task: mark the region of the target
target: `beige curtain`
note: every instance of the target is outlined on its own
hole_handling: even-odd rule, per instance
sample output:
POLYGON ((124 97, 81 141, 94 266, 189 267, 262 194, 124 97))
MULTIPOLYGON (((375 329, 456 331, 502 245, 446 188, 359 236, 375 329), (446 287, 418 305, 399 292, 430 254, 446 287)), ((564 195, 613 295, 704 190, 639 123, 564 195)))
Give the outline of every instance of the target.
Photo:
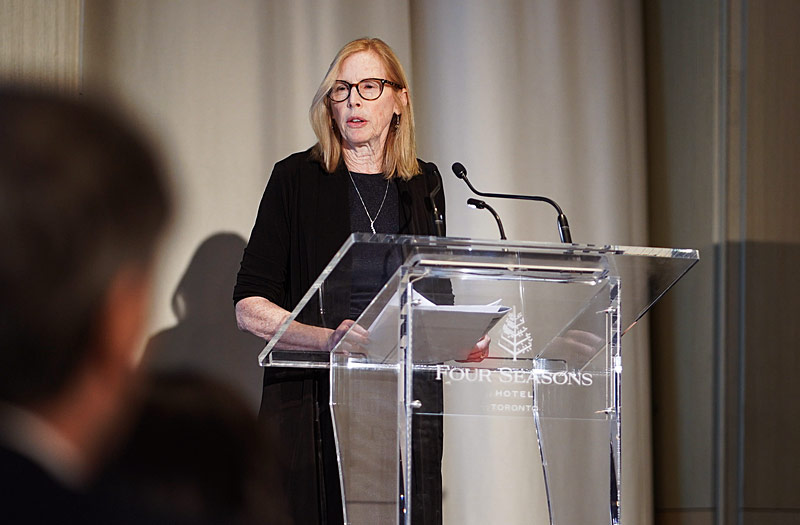
MULTIPOLYGON (((451 175, 450 165, 457 160, 465 165, 475 186, 485 191, 544 194, 559 202, 569 217, 575 242, 602 244, 644 244, 646 239, 641 21, 638 0, 544 0, 532 1, 432 0, 424 1, 238 0, 85 0, 83 12, 83 90, 111 89, 142 113, 165 145, 173 169, 180 209, 160 267, 152 332, 167 331, 201 310, 197 303, 222 303, 196 325, 234 334, 230 289, 232 276, 200 296, 185 286, 202 244, 224 232, 242 242, 248 237, 262 191, 273 163, 314 143, 306 114, 313 94, 338 48, 351 39, 365 35, 381 37, 394 47, 409 72, 417 119, 420 157, 437 163, 445 179, 450 236, 497 238, 495 223, 487 213, 466 208, 467 189, 451 175)), ((628 523, 651 523, 649 378, 645 328, 625 339, 624 520, 628 523)), ((557 242, 555 214, 547 205, 495 201, 511 239, 557 242)), ((243 351, 232 335, 224 352, 236 362, 230 367, 247 387, 255 404, 258 394, 257 342, 243 351)), ((229 253, 200 264, 198 284, 213 281, 212 270, 238 255, 235 241, 229 253)))

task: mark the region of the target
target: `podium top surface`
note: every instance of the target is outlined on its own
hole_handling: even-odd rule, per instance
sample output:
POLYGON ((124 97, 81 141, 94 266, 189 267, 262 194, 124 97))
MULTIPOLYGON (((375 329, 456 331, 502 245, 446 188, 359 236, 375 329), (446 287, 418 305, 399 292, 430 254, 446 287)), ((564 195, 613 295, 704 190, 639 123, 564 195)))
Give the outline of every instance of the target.
POLYGON ((621 325, 626 332, 699 260, 699 251, 691 249, 656 248, 612 245, 592 245, 505 241, 357 233, 348 238, 259 356, 262 366, 302 366, 313 361, 327 367, 326 353, 323 349, 289 350, 292 345, 284 345, 299 324, 335 329, 343 319, 355 319, 374 297, 386 293, 386 287, 397 287, 397 274, 402 271, 414 276, 433 276, 442 279, 542 283, 591 286, 611 282, 621 290, 621 325), (276 359, 278 353, 290 356, 276 359), (273 349, 285 349, 273 355, 273 349))

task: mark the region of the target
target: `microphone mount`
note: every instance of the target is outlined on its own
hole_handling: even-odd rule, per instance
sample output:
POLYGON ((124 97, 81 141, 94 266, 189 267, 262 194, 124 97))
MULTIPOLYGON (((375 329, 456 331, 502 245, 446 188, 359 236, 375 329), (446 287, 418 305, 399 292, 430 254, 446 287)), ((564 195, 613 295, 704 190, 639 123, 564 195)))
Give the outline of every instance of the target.
POLYGON ((433 219, 435 230, 438 237, 444 237, 445 225, 444 218, 437 206, 435 198, 441 190, 442 184, 442 178, 437 168, 434 168, 434 175, 436 179, 436 186, 430 193, 428 197, 428 202, 433 219))

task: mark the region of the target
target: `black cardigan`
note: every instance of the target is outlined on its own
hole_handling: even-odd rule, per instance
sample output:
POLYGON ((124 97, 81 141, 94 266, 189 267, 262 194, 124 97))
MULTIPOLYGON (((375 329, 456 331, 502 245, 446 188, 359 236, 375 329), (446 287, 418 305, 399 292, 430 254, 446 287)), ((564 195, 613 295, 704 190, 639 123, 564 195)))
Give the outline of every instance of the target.
MULTIPOLYGON (((310 150, 289 156, 275 165, 260 204, 257 217, 247 246, 244 253, 233 294, 234 303, 244 298, 254 296, 263 297, 291 312, 350 234, 350 218, 347 169, 342 162, 334 173, 327 173, 321 164, 311 158, 310 150)), ((399 198, 400 234, 434 235, 435 229, 429 203, 429 195, 436 186, 439 176, 434 164, 418 160, 422 173, 407 181, 395 177, 399 198)), ((438 209, 443 215, 445 211, 444 192, 440 191, 435 198, 438 209)))
MULTIPOLYGON (((261 201, 253 230, 244 254, 234 291, 234 302, 253 296, 263 297, 291 312, 350 234, 349 177, 343 164, 333 173, 327 173, 319 163, 311 159, 310 150, 292 155, 276 164, 261 201)), ((266 367, 260 420, 282 446, 280 478, 287 488, 286 493, 294 522, 337 524, 343 522, 335 443, 328 401, 328 370, 266 367)), ((423 479, 415 479, 413 490, 417 504, 413 506, 415 523, 441 523, 441 484, 442 424, 439 418, 425 418, 415 429, 416 435, 413 455, 419 471, 427 472, 423 479), (427 444, 423 455, 417 449, 418 443, 427 444)), ((430 235, 436 232, 428 199, 439 178, 435 165, 419 161, 422 173, 407 181, 394 179, 398 192, 400 233, 430 235)), ((434 407, 442 407, 441 384, 415 378, 415 395, 434 407)), ((444 196, 442 190, 436 196, 436 207, 444 215, 444 196)), ((448 281, 443 300, 453 302, 448 281)), ((347 308, 350 300, 342 300, 340 306, 347 308)))

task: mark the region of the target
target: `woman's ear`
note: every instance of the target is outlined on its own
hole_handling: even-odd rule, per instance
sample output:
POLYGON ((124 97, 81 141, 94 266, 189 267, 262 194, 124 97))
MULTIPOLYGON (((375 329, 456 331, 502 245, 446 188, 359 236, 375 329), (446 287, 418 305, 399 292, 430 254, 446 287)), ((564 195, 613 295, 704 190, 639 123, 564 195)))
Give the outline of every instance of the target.
POLYGON ((395 114, 402 114, 402 109, 408 105, 408 90, 404 87, 398 94, 395 100, 395 108, 394 110, 395 114))

